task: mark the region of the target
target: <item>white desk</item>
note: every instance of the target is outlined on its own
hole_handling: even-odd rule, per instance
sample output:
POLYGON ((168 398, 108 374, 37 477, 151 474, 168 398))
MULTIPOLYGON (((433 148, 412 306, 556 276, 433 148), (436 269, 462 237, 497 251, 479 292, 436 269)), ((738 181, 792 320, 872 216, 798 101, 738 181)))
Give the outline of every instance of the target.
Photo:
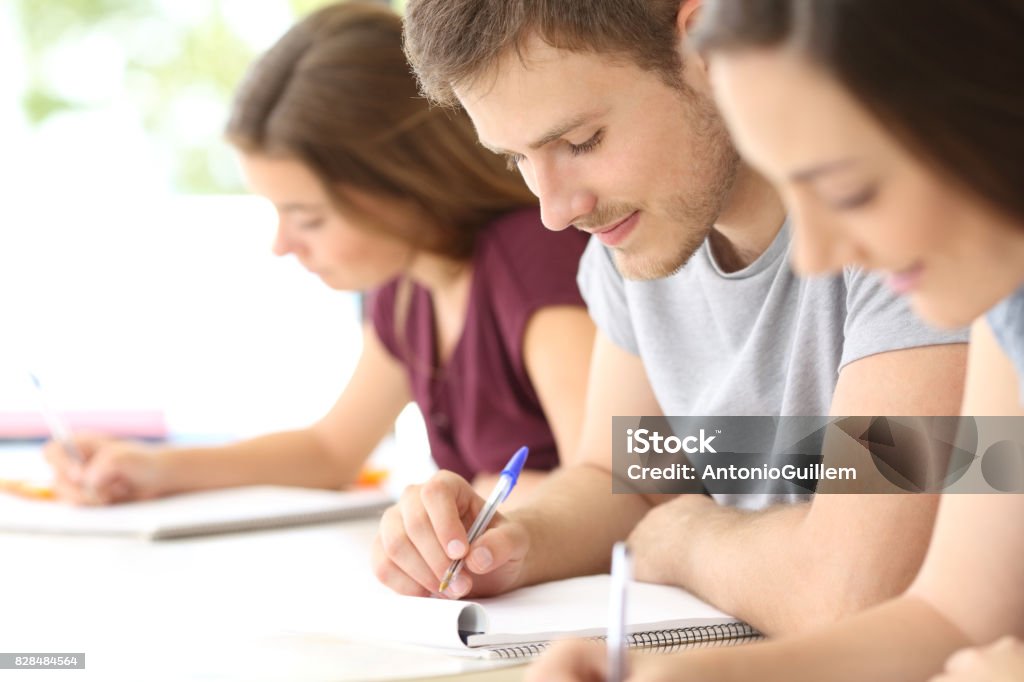
POLYGON ((86 670, 20 671, 0 670, 0 680, 103 680, 278 680, 315 681, 372 680, 448 675, 494 668, 494 662, 454 657, 425 650, 358 643, 342 635, 384 590, 372 575, 368 552, 376 527, 376 520, 364 520, 163 542, 96 537, 38 536, 0 533, 0 652, 51 653, 85 652, 86 670))

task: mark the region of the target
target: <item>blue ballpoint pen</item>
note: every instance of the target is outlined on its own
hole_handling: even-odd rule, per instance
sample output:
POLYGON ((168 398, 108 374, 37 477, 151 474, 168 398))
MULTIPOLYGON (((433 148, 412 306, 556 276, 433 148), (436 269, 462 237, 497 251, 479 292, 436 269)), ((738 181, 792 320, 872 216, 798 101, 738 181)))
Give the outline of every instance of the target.
MULTIPOLYGON (((522 446, 512 457, 499 476, 498 482, 470 528, 468 532, 467 547, 472 544, 487 527, 497 511, 497 507, 508 497, 515 485, 528 455, 528 447, 522 446)), ((438 589, 438 593, 442 593, 457 576, 463 565, 465 557, 453 561, 444 576, 438 589)))

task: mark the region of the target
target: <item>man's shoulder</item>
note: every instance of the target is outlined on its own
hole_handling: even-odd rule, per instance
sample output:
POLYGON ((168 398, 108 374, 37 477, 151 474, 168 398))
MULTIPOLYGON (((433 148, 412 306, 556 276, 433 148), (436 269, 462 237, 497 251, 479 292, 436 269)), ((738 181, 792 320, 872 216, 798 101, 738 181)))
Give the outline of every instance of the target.
POLYGON ((888 310, 892 315, 911 317, 912 313, 906 299, 894 291, 887 285, 883 274, 857 266, 845 266, 840 276, 835 277, 841 285, 846 304, 846 311, 848 315, 857 313, 888 310))

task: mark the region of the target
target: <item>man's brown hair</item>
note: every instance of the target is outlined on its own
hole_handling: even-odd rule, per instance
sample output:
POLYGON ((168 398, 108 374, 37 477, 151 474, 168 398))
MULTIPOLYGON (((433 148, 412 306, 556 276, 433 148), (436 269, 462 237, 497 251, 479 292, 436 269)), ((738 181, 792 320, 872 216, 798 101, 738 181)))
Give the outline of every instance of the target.
POLYGON ((667 84, 681 89, 681 58, 677 46, 676 17, 682 0, 407 0, 404 49, 418 77, 424 94, 437 102, 450 105, 455 102, 453 88, 472 85, 490 70, 508 50, 519 52, 533 35, 556 48, 580 52, 591 52, 618 59, 627 59, 644 69, 657 72, 667 84))

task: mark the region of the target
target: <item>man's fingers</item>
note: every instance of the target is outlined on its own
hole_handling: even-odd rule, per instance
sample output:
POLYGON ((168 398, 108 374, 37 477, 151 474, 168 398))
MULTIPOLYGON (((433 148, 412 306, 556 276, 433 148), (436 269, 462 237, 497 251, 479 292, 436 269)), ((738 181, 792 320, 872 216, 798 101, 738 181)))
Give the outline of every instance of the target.
POLYGON ((467 567, 474 573, 482 575, 494 571, 511 562, 522 561, 526 555, 529 547, 528 538, 522 526, 515 523, 504 523, 483 533, 473 545, 466 561, 467 567))
MULTIPOLYGON (((441 471, 422 486, 410 486, 403 494, 399 503, 387 511, 382 519, 378 536, 380 547, 379 557, 375 557, 374 568, 380 580, 393 589, 408 589, 407 577, 429 593, 435 593, 454 560, 466 558, 469 551, 467 529, 484 505, 484 501, 466 480, 451 472, 441 471)), ((512 530, 507 537, 498 536, 494 539, 496 550, 503 563, 507 557, 520 558, 525 554, 524 544, 512 530)), ((472 564, 467 565, 443 592, 445 596, 460 598, 472 589, 474 580, 472 564)), ((489 563, 491 549, 486 549, 477 555, 476 567, 489 563)))
POLYGON ((436 590, 451 561, 440 543, 439 537, 422 501, 421 494, 415 490, 409 490, 402 498, 398 505, 401 516, 404 533, 422 561, 432 573, 434 585, 432 589, 436 590))
POLYGON ((388 558, 378 535, 374 542, 372 553, 373 572, 380 582, 399 594, 410 596, 428 596, 431 592, 410 577, 400 568, 388 558))
POLYGON ((395 590, 405 589, 404 594, 409 593, 404 579, 396 575, 395 568, 403 575, 417 584, 427 593, 437 592, 440 580, 424 560, 417 549, 410 540, 405 527, 402 513, 398 506, 393 506, 383 515, 375 543, 380 545, 381 555, 375 558, 374 571, 380 581, 395 590))
POLYGON ((468 547, 467 528, 484 503, 466 480, 448 471, 441 471, 422 486, 419 492, 420 501, 431 524, 438 544, 442 549, 446 558, 452 560, 464 557, 468 547))

